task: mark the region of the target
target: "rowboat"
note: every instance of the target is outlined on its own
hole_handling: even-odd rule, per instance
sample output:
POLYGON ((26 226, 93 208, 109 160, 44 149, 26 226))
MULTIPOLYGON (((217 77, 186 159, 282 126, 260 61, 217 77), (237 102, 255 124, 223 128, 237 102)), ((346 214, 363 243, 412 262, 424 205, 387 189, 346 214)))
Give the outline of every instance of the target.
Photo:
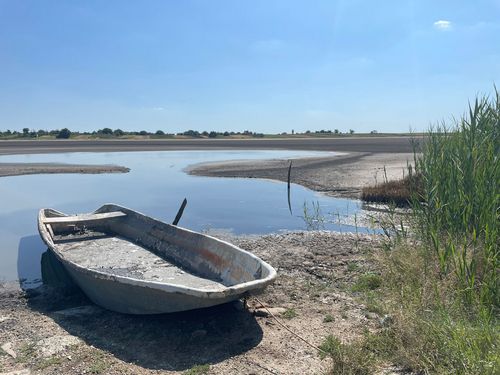
POLYGON ((225 303, 259 292, 275 279, 276 271, 268 264, 256 256, 234 245, 216 238, 157 220, 133 210, 114 204, 106 204, 90 214, 67 215, 50 208, 40 209, 38 217, 39 233, 49 249, 63 265, 73 280, 93 302, 107 309, 127 314, 154 314, 175 312, 203 308, 225 303))

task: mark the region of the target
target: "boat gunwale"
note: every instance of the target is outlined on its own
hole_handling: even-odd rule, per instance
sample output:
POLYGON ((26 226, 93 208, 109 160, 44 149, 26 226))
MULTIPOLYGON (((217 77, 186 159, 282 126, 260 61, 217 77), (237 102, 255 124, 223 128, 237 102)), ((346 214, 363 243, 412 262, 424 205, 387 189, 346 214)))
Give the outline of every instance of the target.
MULTIPOLYGON (((242 253, 257 261, 270 274, 263 278, 229 286, 225 286, 215 289, 209 289, 199 288, 151 280, 144 280, 127 276, 116 275, 88 268, 80 265, 66 258, 59 250, 45 226, 44 219, 48 217, 44 214, 46 209, 43 208, 39 210, 38 219, 38 229, 41 236, 44 241, 49 248, 63 264, 67 265, 79 272, 103 279, 162 291, 172 293, 179 293, 196 297, 211 298, 224 298, 233 295, 239 295, 251 290, 263 288, 270 283, 276 278, 277 274, 275 269, 265 261, 253 254, 235 245, 228 242, 209 235, 200 233, 183 227, 176 226, 177 230, 192 234, 202 235, 231 248, 235 251, 242 253)), ((138 211, 130 209, 126 207, 110 203, 106 203, 92 213, 97 213, 104 208, 111 207, 133 212, 139 215, 153 220, 161 224, 172 225, 164 222, 158 219, 144 214, 138 211)), ((51 209, 55 213, 65 216, 70 216, 57 210, 51 209)), ((105 219, 106 220, 113 220, 113 218, 105 219)))

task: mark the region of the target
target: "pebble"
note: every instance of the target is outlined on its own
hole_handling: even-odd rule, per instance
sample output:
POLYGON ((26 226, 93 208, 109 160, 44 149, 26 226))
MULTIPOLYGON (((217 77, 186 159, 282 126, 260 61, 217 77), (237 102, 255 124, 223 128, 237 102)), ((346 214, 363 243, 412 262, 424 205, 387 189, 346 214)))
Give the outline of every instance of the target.
POLYGON ((4 372, 0 373, 0 375, 31 375, 31 371, 28 369, 23 369, 21 370, 17 370, 4 373, 6 372, 4 372))
POLYGON ((389 315, 385 315, 379 320, 380 324, 382 327, 386 327, 390 326, 393 322, 393 318, 389 315))
POLYGON ((254 315, 260 317, 267 317, 271 316, 271 314, 276 316, 279 315, 283 314, 287 309, 280 307, 271 307, 266 309, 262 308, 257 309, 254 311, 254 315))
POLYGON ((367 312, 365 315, 366 318, 369 319, 374 320, 379 319, 379 315, 375 313, 371 312, 367 312))
POLYGON ((17 355, 13 349, 12 343, 10 342, 4 343, 1 347, 2 350, 15 359, 16 357, 17 359, 17 355))

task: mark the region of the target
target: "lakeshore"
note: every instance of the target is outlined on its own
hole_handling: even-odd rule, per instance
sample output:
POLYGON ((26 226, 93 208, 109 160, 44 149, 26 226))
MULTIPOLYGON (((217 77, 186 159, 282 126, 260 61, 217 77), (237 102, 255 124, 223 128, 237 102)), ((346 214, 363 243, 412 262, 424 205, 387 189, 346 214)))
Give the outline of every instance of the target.
MULTIPOLYGON (((268 312, 267 308, 284 324, 316 347, 329 335, 342 336, 347 343, 357 339, 367 330, 378 330, 383 318, 359 301, 351 288, 360 275, 373 271, 374 267, 369 255, 383 246, 383 236, 319 231, 281 233, 280 234, 241 236, 215 232, 211 234, 236 244, 262 258, 277 269, 279 277, 258 299, 250 298, 248 309, 237 303, 206 310, 144 318, 113 313, 95 306, 77 290, 62 285, 56 288, 44 286, 33 290, 23 291, 16 284, 6 283, 0 286, 0 344, 3 348, 0 357, 0 372, 25 374, 84 373, 123 374, 179 374, 202 369, 208 374, 261 373, 288 374, 320 373, 328 370, 332 364, 329 359, 321 359, 316 350, 287 331, 268 312)), ((399 177, 411 153, 386 152, 391 146, 388 142, 384 153, 357 146, 359 151, 344 150, 342 155, 293 159, 292 182, 332 195, 355 197, 364 184, 399 177)), ((285 181, 289 160, 227 161, 189 166, 187 170, 191 174, 224 177, 268 178, 285 181)), ((46 152, 47 148, 30 147, 29 153, 46 152)), ((67 165, 69 172, 80 173, 77 166, 67 165)), ((68 152, 65 148, 55 147, 49 152, 68 152)), ((117 145, 113 151, 124 151, 117 145)), ((242 149, 249 149, 249 144, 245 143, 242 149)), ((312 147, 304 143, 299 147, 312 147)))
MULTIPOLYGON (((63 140, 45 141, 0 141, 0 155, 52 153, 81 152, 117 152, 195 150, 261 150, 278 149, 343 152, 348 154, 329 157, 297 159, 293 161, 292 181, 313 190, 336 196, 349 197, 357 197, 362 187, 389 179, 397 179, 403 177, 403 170, 413 159, 410 137, 351 137, 347 138, 291 139, 212 140, 208 139, 176 140, 149 140, 135 141, 123 140, 67 141, 63 140)), ((205 176, 262 178, 287 181, 288 160, 266 160, 257 162, 233 161, 196 165, 187 169, 188 173, 205 176)), ((127 166, 55 164, 39 163, 0 163, 0 176, 8 176, 39 173, 123 173, 128 171, 127 166)))
POLYGON ((252 252, 274 266, 278 272, 278 280, 255 299, 250 297, 248 310, 238 303, 196 311, 145 317, 119 314, 104 310, 93 304, 77 290, 66 287, 53 288, 43 287, 25 292, 6 284, 0 287, 0 345, 6 349, 0 356, 0 372, 11 374, 99 373, 104 374, 182 374, 203 367, 207 372, 190 372, 194 374, 310 374, 326 372, 332 363, 328 359, 321 359, 318 352, 283 328, 269 313, 266 308, 288 327, 315 346, 319 345, 327 335, 337 335, 347 342, 357 339, 365 330, 377 330, 383 318, 358 301, 350 289, 359 276, 374 269, 366 255, 382 247, 382 236, 316 232, 299 232, 258 236, 234 236, 218 233, 213 234, 252 252))

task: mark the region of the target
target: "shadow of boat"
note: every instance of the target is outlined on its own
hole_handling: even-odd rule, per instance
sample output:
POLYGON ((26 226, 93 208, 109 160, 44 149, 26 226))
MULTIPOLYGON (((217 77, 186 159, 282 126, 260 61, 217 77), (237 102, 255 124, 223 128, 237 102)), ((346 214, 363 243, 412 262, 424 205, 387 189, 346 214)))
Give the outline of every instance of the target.
POLYGON ((44 285, 38 288, 27 290, 28 303, 31 308, 50 317, 69 333, 81 339, 87 344, 108 352, 122 360, 149 369, 182 371, 199 364, 213 364, 243 353, 258 345, 264 333, 253 315, 236 303, 227 304, 204 309, 169 314, 136 316, 117 313, 103 309, 90 302, 68 276, 63 266, 51 252, 42 253, 41 266, 44 285))

